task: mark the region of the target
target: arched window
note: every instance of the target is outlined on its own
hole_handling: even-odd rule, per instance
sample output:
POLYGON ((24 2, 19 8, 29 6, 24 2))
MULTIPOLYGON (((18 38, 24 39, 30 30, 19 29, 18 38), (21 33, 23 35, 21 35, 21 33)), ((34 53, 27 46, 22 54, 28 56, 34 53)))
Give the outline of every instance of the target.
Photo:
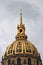
POLYGON ((12 64, 15 65, 14 59, 13 61, 12 59, 12 64))
POLYGON ((23 64, 26 64, 26 61, 25 58, 23 64))
POLYGON ((37 65, 38 65, 38 59, 37 61, 37 65))
POLYGON ((35 53, 35 51, 33 51, 33 56, 35 53))
POLYGON ((1 61, 2 65, 4 65, 4 64, 3 60, 2 63, 1 61))
POLYGON ((42 61, 41 60, 41 65, 42 65, 42 61))
POLYGON ((11 63, 11 60, 9 58, 8 60, 8 65, 12 64, 11 63))
POLYGON ((10 50, 9 49, 8 54, 12 53, 12 50, 10 50))
POLYGON ((28 65, 31 65, 31 60, 32 59, 28 58, 28 65))
POLYGON ((21 65, 21 59, 19 57, 17 60, 17 65, 21 65))

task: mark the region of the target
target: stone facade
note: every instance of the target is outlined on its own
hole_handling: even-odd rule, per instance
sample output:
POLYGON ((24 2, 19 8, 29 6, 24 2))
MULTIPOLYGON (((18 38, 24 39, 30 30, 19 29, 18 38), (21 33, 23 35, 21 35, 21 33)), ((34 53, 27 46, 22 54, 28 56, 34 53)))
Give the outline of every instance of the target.
POLYGON ((39 58, 34 57, 33 58, 31 54, 30 56, 28 55, 17 55, 15 56, 11 56, 3 58, 2 59, 2 65, 42 65, 42 61, 41 58, 37 57, 39 58))

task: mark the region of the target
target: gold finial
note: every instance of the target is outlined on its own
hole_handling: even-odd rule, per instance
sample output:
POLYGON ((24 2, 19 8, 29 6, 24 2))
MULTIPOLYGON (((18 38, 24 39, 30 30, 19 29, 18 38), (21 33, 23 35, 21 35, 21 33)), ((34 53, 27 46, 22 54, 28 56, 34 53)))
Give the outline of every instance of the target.
POLYGON ((22 24, 22 9, 20 9, 20 27, 22 24))

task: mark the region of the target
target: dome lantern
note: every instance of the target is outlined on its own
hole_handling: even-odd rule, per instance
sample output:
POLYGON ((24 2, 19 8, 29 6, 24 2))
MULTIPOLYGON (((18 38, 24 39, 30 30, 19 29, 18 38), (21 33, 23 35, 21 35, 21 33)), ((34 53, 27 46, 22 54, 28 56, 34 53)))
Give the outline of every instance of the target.
POLYGON ((18 33, 17 31, 16 39, 25 39, 26 40, 27 39, 27 35, 25 33, 25 27, 22 21, 22 10, 20 10, 20 23, 17 27, 18 33))

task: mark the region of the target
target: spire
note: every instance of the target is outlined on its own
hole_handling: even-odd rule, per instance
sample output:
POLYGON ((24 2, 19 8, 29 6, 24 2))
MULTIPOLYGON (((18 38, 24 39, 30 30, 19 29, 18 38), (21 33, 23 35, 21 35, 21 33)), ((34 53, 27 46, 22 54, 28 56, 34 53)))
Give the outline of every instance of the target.
POLYGON ((20 10, 20 27, 22 24, 22 10, 20 10))
POLYGON ((27 39, 27 35, 25 35, 25 27, 23 23, 22 22, 22 10, 20 10, 20 23, 17 27, 18 32, 17 33, 16 37, 17 41, 19 39, 27 39))

